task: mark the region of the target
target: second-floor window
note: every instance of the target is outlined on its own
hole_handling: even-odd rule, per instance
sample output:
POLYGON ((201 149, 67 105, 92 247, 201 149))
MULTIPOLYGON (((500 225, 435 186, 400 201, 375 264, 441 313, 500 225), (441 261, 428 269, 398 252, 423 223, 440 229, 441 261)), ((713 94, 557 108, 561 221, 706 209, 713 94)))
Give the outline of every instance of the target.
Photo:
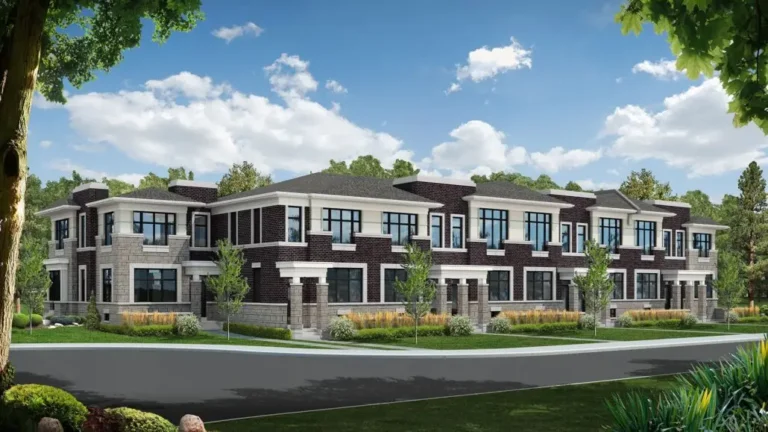
POLYGON ((323 231, 330 231, 332 234, 332 243, 341 243, 348 244, 353 243, 353 233, 360 233, 361 213, 359 210, 351 210, 322 208, 322 227, 323 231))
POLYGON ((301 207, 289 206, 287 209, 287 242, 293 242, 300 243, 302 240, 302 211, 301 207))
POLYGON ((652 255, 655 246, 656 230, 656 222, 646 221, 635 221, 635 245, 641 247, 642 254, 647 255, 652 255))
POLYGON ((171 213, 139 212, 137 211, 133 213, 133 233, 143 233, 143 244, 148 245, 168 245, 168 236, 176 234, 175 214, 171 213))
POLYGON ((565 253, 571 252, 571 224, 561 224, 561 234, 562 252, 567 252, 565 253))
POLYGON ((67 239, 69 236, 69 219, 63 219, 55 221, 55 235, 56 249, 64 249, 64 239, 67 239))
POLYGON ((208 215, 204 214, 195 214, 193 223, 194 247, 199 247, 203 248, 208 247, 208 215))
POLYGON ((104 213, 104 246, 108 246, 112 245, 112 235, 114 231, 114 212, 104 213))
POLYGON ((86 214, 79 214, 78 235, 78 247, 83 248, 87 246, 87 235, 86 218, 86 214))
POLYGON ((673 251, 672 248, 672 231, 668 230, 664 230, 663 233, 663 244, 665 251, 665 256, 672 256, 673 251))
POLYGON ((600 240, 600 244, 606 246, 611 253, 618 253, 618 248, 621 244, 622 230, 622 223, 621 219, 607 218, 599 218, 600 240))
POLYGON ((551 241, 551 214, 545 213, 525 212, 524 217, 524 222, 525 240, 532 242, 534 250, 541 251, 545 249, 547 243, 551 241))
POLYGON ((417 218, 415 214, 383 212, 382 233, 385 234, 391 234, 392 238, 392 245, 405 245, 409 243, 411 239, 411 236, 415 235, 417 231, 417 218))
POLYGON ((699 250, 699 257, 709 257, 712 246, 711 238, 711 234, 699 233, 693 233, 693 248, 699 250))
POLYGON ((487 249, 503 249, 503 241, 507 239, 507 230, 508 212, 505 210, 483 209, 479 209, 479 228, 480 238, 487 239, 487 249))
POLYGON ((585 247, 587 240, 587 225, 583 224, 577 224, 576 243, 576 253, 582 253, 585 251, 585 247))
POLYGON ((437 215, 433 214, 431 217, 431 222, 430 229, 432 248, 439 248, 443 247, 443 218, 441 215, 437 215))
POLYGON ((463 242, 464 230, 463 226, 464 222, 464 218, 457 216, 452 216, 451 229, 451 234, 452 238, 451 242, 451 247, 460 249, 464 247, 463 242))
POLYGON ((680 257, 684 256, 685 246, 685 231, 676 231, 675 244, 675 255, 680 257))

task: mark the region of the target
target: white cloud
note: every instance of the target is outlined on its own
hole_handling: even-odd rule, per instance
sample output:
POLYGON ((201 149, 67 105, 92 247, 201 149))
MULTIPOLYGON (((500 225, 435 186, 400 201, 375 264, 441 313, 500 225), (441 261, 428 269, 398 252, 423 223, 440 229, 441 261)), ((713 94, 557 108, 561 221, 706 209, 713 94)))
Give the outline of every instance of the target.
POLYGON ((230 27, 222 27, 212 32, 215 37, 225 40, 228 43, 235 39, 249 34, 257 37, 265 30, 252 22, 248 22, 243 25, 237 25, 230 27))
POLYGON ((657 62, 653 62, 646 60, 633 66, 632 71, 634 73, 646 73, 663 80, 675 80, 685 76, 685 71, 678 71, 676 67, 676 60, 666 60, 662 59, 657 62))
POLYGON ((583 180, 577 180, 576 183, 584 189, 589 190, 599 190, 616 189, 619 187, 619 183, 609 182, 596 182, 591 179, 587 179, 583 180))
POLYGON ((142 174, 128 174, 112 175, 105 172, 89 169, 73 163, 68 159, 60 159, 49 162, 49 168, 66 173, 71 173, 73 170, 86 177, 92 178, 100 182, 103 178, 116 179, 138 186, 139 182, 146 175, 142 174))
POLYGON ((555 173, 563 169, 569 169, 581 167, 598 160, 602 157, 602 150, 593 151, 580 149, 575 149, 566 151, 563 147, 554 147, 545 153, 539 152, 531 153, 530 158, 534 165, 543 170, 548 172, 555 173))
POLYGON ((456 80, 446 92, 448 94, 460 90, 459 83, 464 80, 469 79, 475 82, 479 82, 513 70, 532 67, 531 50, 527 50, 518 42, 512 37, 509 45, 489 49, 487 45, 469 52, 467 59, 467 63, 463 65, 457 65, 456 80))
POLYGON ((179 94, 193 99, 216 98, 227 92, 232 90, 228 84, 214 85, 210 77, 201 77, 186 71, 185 71, 162 80, 151 80, 146 82, 145 87, 149 89, 164 93, 168 95, 175 95, 179 94))
POLYGON ((264 67, 264 71, 269 77, 269 81, 272 86, 272 90, 285 98, 303 98, 307 93, 316 91, 318 84, 312 75, 308 71, 309 62, 303 60, 298 56, 294 55, 290 56, 284 53, 276 60, 271 65, 264 67), (288 69, 288 71, 284 71, 284 66, 288 69))
POLYGON ((39 143, 40 147, 45 148, 50 148, 53 143, 51 143, 53 142, 48 140, 44 140, 39 143))
POLYGON ((607 173, 615 176, 619 176, 620 174, 618 170, 616 169, 611 169, 607 170, 607 173))
POLYGON ((331 111, 337 114, 339 113, 341 109, 341 105, 337 102, 336 101, 332 101, 331 111))
MULTIPOLYGON (((47 101, 40 93, 36 92, 33 95, 32 107, 40 109, 53 109, 60 108, 64 105, 54 102, 47 101)), ((64 98, 68 98, 69 94, 65 89, 63 92, 64 98)))
POLYGON ((610 151, 612 155, 632 160, 659 159, 671 167, 687 171, 689 177, 715 175, 745 167, 750 161, 755 160, 759 163, 768 162, 766 151, 768 140, 761 130, 751 123, 741 128, 732 127, 732 114, 727 113, 729 98, 715 77, 683 92, 664 99, 664 109, 655 113, 631 104, 617 109, 606 118, 602 135, 611 136, 614 140, 610 151))
POLYGON ((335 93, 348 93, 348 90, 337 81, 335 80, 327 80, 325 86, 325 88, 335 93))
POLYGON ((449 133, 453 140, 441 143, 432 149, 431 162, 440 169, 459 171, 475 169, 485 167, 495 171, 507 169, 512 166, 520 165, 526 162, 527 151, 522 147, 508 147, 504 142, 505 134, 487 123, 479 120, 472 120, 461 125, 449 133))

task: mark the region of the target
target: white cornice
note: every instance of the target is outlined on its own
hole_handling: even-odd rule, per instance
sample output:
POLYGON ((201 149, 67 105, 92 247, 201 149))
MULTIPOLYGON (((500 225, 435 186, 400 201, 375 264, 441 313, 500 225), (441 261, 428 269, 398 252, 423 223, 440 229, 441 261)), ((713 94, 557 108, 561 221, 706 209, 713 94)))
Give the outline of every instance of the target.
POLYGON ((208 208, 212 208, 221 207, 233 204, 247 202, 256 202, 273 198, 291 198, 327 200, 356 202, 363 203, 372 203, 427 208, 438 208, 443 206, 442 204, 423 201, 408 201, 392 199, 361 197, 329 194, 305 193, 283 192, 278 191, 269 193, 250 196, 229 200, 213 202, 207 205, 208 208))
POLYGON ((594 193, 556 189, 551 189, 547 190, 543 190, 539 192, 550 195, 555 195, 572 197, 596 199, 596 195, 594 193))
POLYGON ((645 202, 654 205, 658 205, 676 207, 687 208, 691 208, 691 205, 687 203, 683 202, 676 201, 658 200, 645 200, 645 202))
POLYGON ((681 225, 683 226, 681 227, 688 228, 699 228, 704 229, 725 230, 731 228, 728 226, 717 224, 712 224, 690 223, 686 223, 681 225))
POLYGON ((481 201, 499 203, 519 204, 526 205, 534 205, 542 207, 561 208, 571 208, 575 205, 567 203, 559 203, 544 201, 518 199, 494 197, 474 195, 463 197, 463 200, 468 202, 473 201, 481 201))
POLYGON ((101 206, 119 203, 142 204, 149 204, 162 206, 181 207, 205 207, 204 203, 192 201, 179 201, 161 200, 137 198, 119 197, 114 197, 92 202, 86 204, 87 207, 99 207, 101 206))
POLYGON ((191 180, 184 180, 178 179, 180 180, 173 180, 169 182, 169 187, 179 186, 188 187, 206 188, 213 189, 218 189, 218 185, 216 183, 191 180))
POLYGON ((419 174, 411 176, 398 178, 393 180, 393 185, 406 184, 416 182, 422 182, 452 185, 461 186, 476 187, 476 183, 470 180, 464 179, 430 176, 419 174))
POLYGON ((256 202, 273 198, 296 198, 307 199, 309 195, 305 193, 283 192, 278 191, 263 194, 251 195, 233 199, 213 202, 206 205, 206 207, 211 208, 221 207, 233 204, 247 202, 256 202))
POLYGON ((87 183, 79 186, 73 189, 72 193, 75 193, 90 189, 94 189, 109 190, 108 186, 106 184, 95 182, 90 182, 92 183, 87 183))
POLYGON ((662 212, 641 210, 641 211, 637 212, 641 215, 657 216, 664 217, 673 217, 677 215, 675 213, 667 212, 662 212))
POLYGON ((627 209, 617 208, 598 206, 590 206, 585 209, 592 212, 604 212, 615 213, 632 214, 637 212, 633 209, 627 209))
POLYGON ((74 212, 80 210, 80 206, 68 205, 59 206, 39 211, 39 212, 35 213, 36 216, 47 216, 52 215, 58 213, 70 212, 74 212))

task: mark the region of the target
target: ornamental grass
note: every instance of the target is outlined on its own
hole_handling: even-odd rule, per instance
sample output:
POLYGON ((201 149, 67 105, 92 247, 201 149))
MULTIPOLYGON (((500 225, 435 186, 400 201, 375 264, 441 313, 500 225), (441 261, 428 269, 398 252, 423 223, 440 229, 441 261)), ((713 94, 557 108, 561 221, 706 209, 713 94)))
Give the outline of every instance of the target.
POLYGON ((760 311, 759 307, 754 306, 750 307, 750 306, 744 307, 736 307, 731 310, 740 317, 756 317, 760 316, 760 311))
MULTIPOLYGON (((373 313, 353 313, 346 316, 354 325, 356 329, 379 328, 388 328, 411 327, 415 324, 413 319, 408 314, 393 312, 377 312, 373 313)), ((450 318, 450 314, 427 314, 419 320, 419 325, 430 326, 445 326, 450 318)))
POLYGON ((649 310, 630 310, 626 312, 635 322, 642 321, 653 321, 676 320, 683 319, 689 312, 688 310, 680 309, 672 309, 668 310, 658 309, 651 309, 649 310))
POLYGON ((121 314, 121 324, 128 326, 161 325, 174 325, 177 317, 177 313, 171 312, 167 313, 159 312, 125 312, 121 314))
POLYGON ((502 311, 499 315, 508 319, 512 325, 523 324, 541 324, 561 322, 578 322, 581 313, 576 311, 554 310, 529 310, 525 311, 502 311))

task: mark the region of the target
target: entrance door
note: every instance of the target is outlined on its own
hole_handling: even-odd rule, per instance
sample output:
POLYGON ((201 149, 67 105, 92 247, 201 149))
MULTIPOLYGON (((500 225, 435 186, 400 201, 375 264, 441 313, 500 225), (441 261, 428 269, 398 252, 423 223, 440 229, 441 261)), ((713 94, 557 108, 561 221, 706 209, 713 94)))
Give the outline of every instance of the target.
POLYGON ((454 282, 449 283, 447 288, 448 290, 448 297, 451 302, 451 315, 456 315, 458 312, 458 283, 454 282))
POLYGON ((670 308, 671 310, 672 288, 672 284, 666 283, 664 283, 663 288, 664 289, 666 293, 665 304, 665 309, 669 310, 670 308))
POLYGON ((206 284, 207 280, 207 276, 201 276, 201 305, 200 316, 204 319, 207 315, 207 295, 208 289, 206 284))
POLYGON ((685 304, 686 290, 686 286, 687 282, 680 282, 680 287, 681 291, 680 296, 680 302, 679 309, 683 309, 685 304))
POLYGON ((570 291, 569 286, 569 281, 562 281, 560 284, 560 289, 562 294, 561 297, 564 300, 565 304, 565 310, 570 311, 571 309, 570 291))

